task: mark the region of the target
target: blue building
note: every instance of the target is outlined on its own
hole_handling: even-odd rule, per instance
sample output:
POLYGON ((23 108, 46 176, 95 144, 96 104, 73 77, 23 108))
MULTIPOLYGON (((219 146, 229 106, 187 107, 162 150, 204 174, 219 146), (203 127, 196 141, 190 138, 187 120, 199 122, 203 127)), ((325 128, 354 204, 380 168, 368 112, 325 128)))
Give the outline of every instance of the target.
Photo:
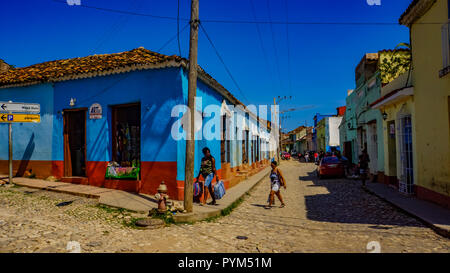
MULTIPOLYGON (((127 52, 91 56, 46 62, 22 68, 16 68, 0 74, 0 101, 39 103, 41 107, 41 122, 35 124, 13 123, 13 167, 15 176, 21 176, 29 170, 41 179, 51 175, 65 181, 150 194, 154 194, 161 181, 165 181, 171 198, 181 200, 184 194, 185 141, 173 139, 173 126, 183 114, 173 115, 173 108, 178 105, 187 105, 188 81, 188 60, 175 56, 168 56, 139 48, 127 52)), ((255 172, 264 164, 268 163, 269 155, 265 150, 269 140, 267 126, 258 121, 258 117, 244 108, 231 113, 226 109, 244 105, 199 66, 197 93, 197 109, 202 115, 202 130, 215 115, 205 115, 206 105, 218 105, 221 110, 221 122, 215 128, 220 136, 226 134, 235 136, 240 132, 236 126, 243 115, 242 138, 227 140, 221 138, 210 140, 204 138, 196 140, 195 176, 199 170, 203 147, 208 147, 216 160, 216 168, 228 187, 239 182, 238 172, 255 172)), ((0 138, 5 145, 0 145, 0 172, 6 173, 8 164, 8 132, 6 123, 0 126, 0 138)))

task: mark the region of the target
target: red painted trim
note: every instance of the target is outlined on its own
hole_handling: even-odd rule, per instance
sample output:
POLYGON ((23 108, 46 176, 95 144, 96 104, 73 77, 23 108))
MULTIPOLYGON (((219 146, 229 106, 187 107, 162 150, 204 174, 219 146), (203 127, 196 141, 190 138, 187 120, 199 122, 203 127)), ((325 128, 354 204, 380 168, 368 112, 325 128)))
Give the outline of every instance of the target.
POLYGON ((138 192, 141 182, 142 181, 134 180, 122 180, 106 179, 103 184, 105 188, 120 190, 130 192, 138 192))
MULTIPOLYGON (((108 162, 98 161, 88 161, 86 165, 86 170, 87 178, 75 179, 68 179, 67 182, 121 190, 132 192, 137 192, 147 194, 155 194, 160 183, 164 181, 168 188, 168 192, 169 198, 176 200, 184 200, 184 181, 176 181, 177 171, 177 162, 141 162, 141 181, 131 180, 106 180, 105 175, 108 162)), ((26 166, 34 166, 33 171, 35 171, 38 178, 46 179, 50 174, 60 179, 64 176, 64 161, 28 161, 26 166)), ((230 177, 223 177, 224 170, 221 169, 217 170, 219 178, 223 180, 226 189, 231 188, 231 181, 234 176, 233 172, 230 173, 230 177)), ((8 161, 4 160, 0 160, 0 171, 4 169, 7 171, 8 161)), ((268 161, 264 161, 257 162, 256 166, 267 165, 268 161)), ((22 161, 14 161, 14 167, 17 168, 22 161)), ((259 169, 251 169, 250 175, 255 174, 259 169)), ((242 166, 231 168, 233 170, 242 169, 246 169, 242 166)))
MULTIPOLYGON (((32 173, 36 174, 36 178, 42 179, 46 179, 48 177, 52 175, 58 177, 54 172, 55 165, 52 161, 36 160, 13 160, 13 176, 23 176, 28 170, 32 169, 32 173)), ((9 164, 8 160, 0 160, 0 173, 7 174, 9 171, 9 164)))
POLYGON ((63 177, 64 173, 64 161, 52 161, 52 175, 56 177, 56 178, 60 178, 63 177))
POLYGON ((417 198, 432 202, 439 205, 444 207, 450 209, 450 196, 442 194, 439 193, 423 187, 415 185, 415 190, 417 198))
POLYGON ((385 175, 383 181, 384 179, 383 184, 389 185, 387 186, 392 186, 396 188, 399 188, 398 180, 396 176, 389 176, 385 175))
POLYGON ((105 185, 105 176, 108 162, 96 161, 88 161, 86 167, 86 173, 89 180, 89 185, 94 186, 101 187, 105 187, 109 188, 105 185))
POLYGON ((141 162, 141 176, 142 184, 138 192, 148 194, 155 194, 158 188, 162 181, 164 181, 168 189, 169 198, 178 200, 179 192, 178 186, 176 178, 177 174, 177 162, 141 162))

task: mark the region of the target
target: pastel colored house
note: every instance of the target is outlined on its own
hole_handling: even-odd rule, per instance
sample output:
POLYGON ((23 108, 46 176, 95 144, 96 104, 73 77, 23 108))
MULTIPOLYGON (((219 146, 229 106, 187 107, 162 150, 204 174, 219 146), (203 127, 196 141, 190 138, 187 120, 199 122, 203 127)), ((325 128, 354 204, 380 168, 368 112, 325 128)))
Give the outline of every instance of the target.
POLYGON ((336 108, 338 113, 335 115, 325 115, 317 114, 314 118, 314 123, 316 124, 312 131, 312 141, 316 143, 314 145, 316 151, 330 152, 339 151, 340 149, 340 136, 339 125, 341 124, 342 116, 345 112, 345 106, 336 108))
POLYGON ((357 139, 355 127, 355 111, 356 99, 356 95, 353 90, 347 90, 346 105, 347 106, 340 124, 339 126, 340 138, 340 143, 342 155, 349 159, 353 164, 356 164, 358 156, 356 152, 357 142, 356 144, 357 139))
MULTIPOLYGON (((314 116, 314 124, 312 132, 312 138, 313 146, 312 150, 316 151, 320 151, 321 150, 319 147, 319 142, 322 141, 318 139, 318 130, 319 128, 322 129, 322 126, 319 126, 320 121, 326 117, 330 117, 335 115, 329 114, 325 114, 325 115, 318 113, 314 116)), ((320 144, 323 149, 324 152, 325 146, 325 145, 320 144)), ((323 142, 324 144, 324 139, 323 142)))
POLYGON ((326 125, 325 127, 326 122, 326 118, 324 118, 320 120, 315 128, 316 130, 316 135, 317 151, 321 151, 326 152, 326 136, 325 138, 326 132, 326 125))
POLYGON ((302 127, 297 134, 296 148, 298 152, 303 154, 307 152, 307 151, 311 151, 313 146, 312 143, 312 127, 303 127, 302 125, 302 127))
POLYGON ((412 189, 414 173, 413 175, 413 167, 414 156, 412 143, 412 131, 414 111, 414 88, 412 84, 411 72, 406 72, 382 88, 381 97, 370 105, 374 109, 379 109, 384 117, 383 119, 384 161, 384 180, 379 182, 398 188, 404 193, 410 193, 414 190, 412 189))
POLYGON ((304 128, 306 128, 304 126, 300 126, 295 129, 286 133, 285 137, 283 138, 282 139, 282 145, 283 149, 281 150, 289 152, 296 151, 298 152, 300 148, 299 137, 299 132, 304 128))
POLYGON ((370 104, 378 100, 381 95, 381 88, 396 78, 407 70, 409 66, 410 52, 406 49, 399 49, 397 50, 383 50, 376 53, 369 53, 365 54, 358 65, 355 70, 355 77, 356 89, 347 91, 346 106, 346 111, 341 123, 339 129, 342 134, 340 140, 344 155, 351 159, 352 163, 357 164, 359 156, 365 148, 370 157, 369 170, 373 179, 378 179, 378 181, 384 181, 384 155, 383 120, 381 112, 377 109, 370 108, 370 104))
MULTIPOLYGON (((450 208, 450 24, 450 5, 448 0, 414 0, 398 21, 410 29, 412 54, 412 73, 413 97, 411 102, 405 104, 405 111, 411 109, 410 117, 412 141, 412 161, 411 166, 413 176, 408 186, 418 197, 437 203, 450 208)), ((407 177, 399 177, 404 181, 407 177)))
MULTIPOLYGON (((161 181, 165 181, 171 198, 181 200, 184 194, 185 141, 174 139, 172 132, 173 126, 182 116, 178 113, 173 114, 174 106, 187 104, 188 77, 187 72, 188 60, 175 56, 167 56, 141 48, 120 53, 100 55, 46 62, 22 68, 14 68, 0 74, 0 101, 39 103, 41 107, 41 122, 37 124, 13 123, 13 163, 14 175, 21 176, 30 169, 39 179, 53 175, 63 181, 150 194, 154 194, 161 181)), ((208 147, 216 160, 216 168, 227 187, 233 186, 268 163, 269 155, 266 148, 270 145, 267 123, 243 107, 234 114, 230 114, 229 107, 244 105, 199 66, 199 74, 197 92, 197 111, 203 115, 201 133, 217 113, 207 113, 207 105, 217 105, 221 110, 220 123, 214 126, 220 137, 210 140, 197 138, 195 156, 195 176, 199 170, 203 147, 208 147), (229 140, 223 139, 224 135, 235 136, 229 140), (237 129, 238 122, 242 131, 237 129)), ((0 173, 7 173, 8 147, 8 127, 4 124, 0 126, 0 138, 5 145, 0 145, 0 173)))

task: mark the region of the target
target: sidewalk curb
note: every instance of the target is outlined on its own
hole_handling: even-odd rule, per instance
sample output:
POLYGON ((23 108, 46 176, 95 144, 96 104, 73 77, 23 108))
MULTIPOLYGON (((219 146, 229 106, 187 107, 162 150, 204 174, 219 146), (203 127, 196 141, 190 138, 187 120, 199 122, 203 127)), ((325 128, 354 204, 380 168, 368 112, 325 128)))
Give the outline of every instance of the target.
POLYGON ((231 204, 224 208, 208 212, 194 213, 183 214, 175 215, 173 218, 174 222, 179 224, 186 223, 191 223, 205 220, 206 219, 216 217, 225 216, 231 213, 231 211, 241 203, 247 194, 248 194, 258 185, 265 179, 267 178, 270 172, 268 172, 257 181, 246 191, 237 198, 231 204))
POLYGON ((43 188, 38 186, 34 186, 27 184, 23 184, 19 182, 14 182, 13 185, 29 188, 42 190, 45 191, 49 191, 53 192, 66 194, 76 196, 88 198, 93 199, 97 199, 97 201, 100 197, 100 195, 94 194, 82 193, 80 192, 68 191, 61 189, 51 187, 47 187, 43 188))
POLYGON ((439 235, 450 239, 450 231, 446 229, 440 227, 421 217, 405 209, 393 202, 378 194, 374 191, 370 189, 367 186, 363 189, 368 193, 373 195, 388 203, 394 207, 398 209, 404 213, 418 220, 434 231, 439 235))

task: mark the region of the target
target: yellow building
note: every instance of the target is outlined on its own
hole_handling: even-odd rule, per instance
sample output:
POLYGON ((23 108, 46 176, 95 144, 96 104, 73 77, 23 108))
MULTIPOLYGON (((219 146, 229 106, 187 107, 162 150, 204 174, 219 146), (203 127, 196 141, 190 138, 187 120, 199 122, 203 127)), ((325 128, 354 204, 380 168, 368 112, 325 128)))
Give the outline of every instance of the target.
POLYGON ((326 152, 325 131, 325 118, 323 118, 318 124, 316 127, 317 135, 317 151, 321 151, 326 152))
POLYGON ((413 171, 412 181, 415 194, 420 198, 435 202, 450 208, 450 69, 449 0, 414 0, 399 20, 401 24, 410 27, 412 55, 412 84, 414 88, 412 101, 409 108, 411 115, 413 160, 409 166, 413 171))

